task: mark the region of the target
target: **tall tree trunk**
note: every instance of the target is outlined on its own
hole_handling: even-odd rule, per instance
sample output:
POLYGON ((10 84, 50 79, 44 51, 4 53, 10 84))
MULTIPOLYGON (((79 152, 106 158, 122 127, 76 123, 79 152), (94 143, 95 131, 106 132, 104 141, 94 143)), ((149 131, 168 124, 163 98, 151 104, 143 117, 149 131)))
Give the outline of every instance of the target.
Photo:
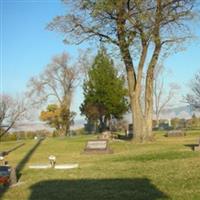
POLYGON ((61 104, 61 117, 63 122, 62 127, 64 135, 67 136, 69 132, 70 126, 70 113, 71 97, 71 92, 69 95, 65 94, 63 101, 61 104))
POLYGON ((147 140, 152 139, 153 135, 152 137, 152 121, 153 105, 153 76, 152 78, 153 73, 153 69, 149 70, 148 69, 146 81, 145 100, 145 113, 146 129, 146 134, 145 139, 147 140))
POLYGON ((132 58, 129 50, 129 46, 126 40, 125 35, 125 30, 124 25, 125 27, 125 21, 123 17, 124 13, 125 13, 123 4, 120 10, 119 10, 117 22, 117 34, 119 42, 119 46, 122 57, 126 68, 129 93, 131 107, 132 115, 132 120, 133 126, 134 136, 136 140, 143 140, 143 137, 145 133, 145 126, 143 118, 143 115, 140 103, 140 99, 141 89, 140 87, 136 87, 137 85, 136 72, 135 74, 132 58))
POLYGON ((146 80, 145 97, 145 109, 146 127, 147 134, 146 136, 148 140, 153 138, 152 129, 152 122, 153 116, 152 118, 153 112, 153 89, 154 71, 155 67, 157 63, 158 59, 161 49, 160 27, 161 15, 162 9, 161 4, 161 0, 157 0, 156 10, 155 17, 155 26, 153 32, 154 32, 153 37, 155 46, 154 49, 148 68, 146 76, 146 80))
POLYGON ((134 96, 131 101, 132 117, 133 125, 133 129, 135 137, 135 138, 137 141, 141 141, 142 142, 144 138, 146 130, 146 126, 143 115, 142 110, 140 108, 140 104, 139 100, 137 96, 138 96, 137 94, 135 98, 134 96))
POLYGON ((65 131, 65 136, 67 136, 68 135, 70 130, 69 129, 70 127, 69 122, 69 118, 66 122, 65 131))
POLYGON ((130 101, 132 114, 132 119, 134 135, 135 139, 138 140, 142 141, 145 134, 145 125, 144 121, 143 114, 140 103, 140 98, 141 90, 139 86, 137 89, 136 84, 136 79, 133 67, 132 59, 129 52, 128 48, 122 48, 121 50, 123 57, 124 62, 126 66, 127 76, 127 77, 129 92, 130 101))
POLYGON ((153 89, 154 71, 155 67, 157 63, 159 54, 160 54, 161 46, 159 40, 157 40, 153 54, 150 62, 148 68, 146 78, 145 98, 145 112, 146 130, 146 139, 148 140, 153 138, 152 129, 152 125, 153 115, 152 117, 153 111, 153 89))

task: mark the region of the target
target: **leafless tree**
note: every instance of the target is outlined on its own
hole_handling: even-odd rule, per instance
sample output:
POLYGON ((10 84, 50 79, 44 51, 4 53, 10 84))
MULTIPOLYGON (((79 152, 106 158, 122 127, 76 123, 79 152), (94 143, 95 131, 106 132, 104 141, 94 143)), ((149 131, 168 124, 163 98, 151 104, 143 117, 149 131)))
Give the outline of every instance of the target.
POLYGON ((64 33, 66 42, 79 44, 86 40, 93 39, 97 39, 103 42, 116 46, 119 50, 126 69, 132 115, 132 120, 134 129, 135 139, 144 140, 148 140, 152 138, 153 91, 153 87, 154 69, 158 62, 159 58, 165 49, 170 46, 181 43, 191 37, 190 29, 191 21, 194 18, 195 0, 116 0, 118 1, 108 0, 95 1, 87 0, 62 0, 68 7, 68 13, 63 16, 58 16, 48 25, 48 29, 64 33), (142 77, 145 73, 145 103, 143 108, 141 104, 142 82, 142 77))
POLYGON ((25 116, 28 109, 26 102, 24 98, 14 98, 8 95, 2 94, 0 94, 0 138, 4 135, 12 128, 16 125, 16 123, 23 119, 25 116))
POLYGON ((195 75, 193 80, 191 81, 190 88, 190 92, 191 93, 187 94, 186 99, 187 102, 193 109, 200 110, 200 71, 198 71, 195 75))
POLYGON ((160 64, 158 65, 157 65, 154 76, 154 88, 153 92, 154 96, 154 111, 156 119, 157 126, 159 125, 159 121, 161 112, 166 108, 173 99, 177 97, 178 93, 179 89, 180 91, 180 87, 179 85, 175 83, 171 83, 168 87, 164 84, 164 80, 165 76, 168 76, 165 72, 164 66, 160 64))
POLYGON ((80 73, 81 69, 76 66, 73 66, 69 64, 70 58, 69 60, 69 55, 66 53, 61 53, 63 54, 53 57, 52 61, 39 76, 31 78, 28 85, 28 95, 32 100, 34 105, 40 105, 44 103, 47 103, 48 100, 51 100, 59 104, 63 112, 62 115, 65 118, 66 122, 66 126, 64 131, 66 135, 67 134, 69 127, 70 108, 72 99, 73 92, 79 81, 80 77, 80 73))

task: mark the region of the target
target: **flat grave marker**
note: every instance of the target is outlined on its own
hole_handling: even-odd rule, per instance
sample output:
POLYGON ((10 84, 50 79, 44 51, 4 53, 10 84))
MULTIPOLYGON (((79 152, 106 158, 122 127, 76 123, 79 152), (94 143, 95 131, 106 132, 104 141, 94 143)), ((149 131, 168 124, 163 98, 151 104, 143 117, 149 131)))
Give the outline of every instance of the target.
POLYGON ((113 151, 109 148, 108 141, 108 140, 101 139, 99 140, 91 140, 87 141, 86 145, 84 149, 84 153, 113 153, 113 151))
POLYGON ((50 163, 48 164, 38 164, 30 165, 29 168, 32 169, 51 169, 49 168, 56 169, 61 169, 61 170, 63 169, 64 170, 78 168, 79 166, 80 165, 76 163, 60 164, 61 165, 56 164, 56 157, 54 155, 50 155, 48 158, 50 163))

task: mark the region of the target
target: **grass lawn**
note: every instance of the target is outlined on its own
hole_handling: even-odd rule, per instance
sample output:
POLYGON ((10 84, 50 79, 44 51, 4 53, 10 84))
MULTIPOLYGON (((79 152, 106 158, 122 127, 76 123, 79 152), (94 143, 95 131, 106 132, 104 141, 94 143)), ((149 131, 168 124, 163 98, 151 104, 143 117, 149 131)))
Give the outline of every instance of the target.
MULTIPOLYGON (((39 143, 34 140, 26 140, 24 146, 9 154, 6 158, 12 166, 17 166, 20 174, 20 185, 4 190, 1 186, 0 191, 0 199, 3 200, 96 200, 146 200, 172 199, 177 199, 200 200, 200 152, 191 151, 190 144, 196 144, 200 133, 197 131, 192 133, 188 133, 186 137, 166 138, 160 133, 156 135, 156 141, 151 143, 140 144, 124 141, 110 141, 110 145, 114 152, 113 154, 95 155, 89 155, 81 154, 87 140, 96 138, 96 136, 78 136, 70 138, 48 138, 39 143), (28 169, 29 164, 44 163, 48 163, 48 157, 51 153, 57 157, 57 163, 78 163, 80 168, 68 170, 58 170, 52 169, 44 170, 28 169)), ((0 151, 9 149, 16 145, 16 142, 2 142, 0 145, 0 151)))

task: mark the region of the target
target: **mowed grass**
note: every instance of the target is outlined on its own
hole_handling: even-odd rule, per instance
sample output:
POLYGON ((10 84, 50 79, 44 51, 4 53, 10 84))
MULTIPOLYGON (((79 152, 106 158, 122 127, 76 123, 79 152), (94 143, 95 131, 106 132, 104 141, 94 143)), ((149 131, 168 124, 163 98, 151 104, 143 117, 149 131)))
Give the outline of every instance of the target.
MULTIPOLYGON (((91 155, 82 154, 86 141, 90 139, 95 139, 97 136, 78 136, 70 138, 47 138, 37 145, 35 140, 26 140, 24 146, 11 153, 6 157, 12 166, 17 166, 20 171, 20 185, 13 187, 6 190, 0 189, 0 199, 5 200, 102 200, 147 200, 170 199, 177 199, 200 200, 200 152, 195 152, 191 150, 191 144, 197 144, 198 139, 200 132, 196 131, 192 133, 188 133, 186 137, 181 137, 165 138, 162 133, 156 134, 156 141, 151 143, 137 144, 133 142, 123 141, 110 141, 109 143, 114 152, 113 154, 91 155), (80 168, 68 170, 58 170, 52 169, 44 170, 28 169, 29 164, 48 163, 48 156, 52 154, 56 156, 58 164, 71 163, 78 163, 80 168)), ((0 151, 11 148, 18 144, 15 142, 4 142, 0 144, 0 151)))

